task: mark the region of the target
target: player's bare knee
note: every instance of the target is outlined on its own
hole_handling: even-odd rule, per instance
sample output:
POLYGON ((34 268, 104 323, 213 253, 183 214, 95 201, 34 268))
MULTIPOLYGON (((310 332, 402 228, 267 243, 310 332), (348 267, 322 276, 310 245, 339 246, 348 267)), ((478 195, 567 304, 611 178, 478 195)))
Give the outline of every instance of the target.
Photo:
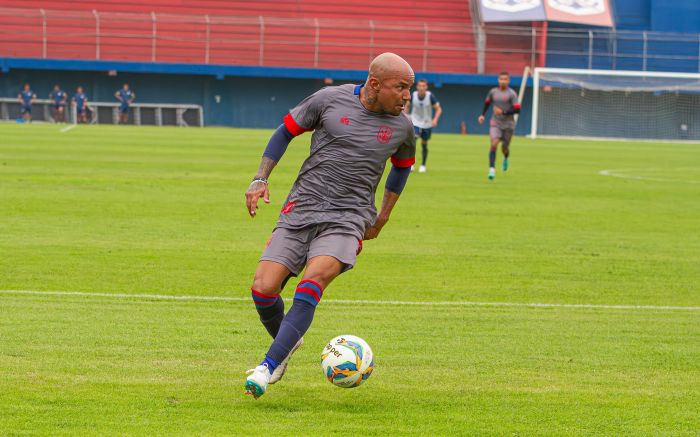
POLYGON ((342 271, 343 267, 343 263, 334 258, 328 257, 322 257, 325 258, 332 258, 330 259, 325 259, 310 263, 307 267, 302 280, 310 280, 322 285, 324 288, 328 286, 332 280, 336 278, 342 271))
POLYGON ((263 272, 256 272, 253 283, 251 288, 263 294, 270 295, 275 295, 280 293, 280 284, 274 276, 275 275, 266 274, 263 272))

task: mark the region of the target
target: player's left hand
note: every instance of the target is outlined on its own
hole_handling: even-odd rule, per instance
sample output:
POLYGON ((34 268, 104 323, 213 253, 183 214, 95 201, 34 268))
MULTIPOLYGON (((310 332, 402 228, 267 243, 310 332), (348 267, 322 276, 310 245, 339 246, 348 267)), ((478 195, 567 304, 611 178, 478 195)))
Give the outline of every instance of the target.
POLYGON ((503 114, 503 110, 499 107, 494 106, 493 111, 495 115, 499 115, 503 114))
POLYGON ((250 185, 246 193, 246 205, 249 215, 254 218, 256 214, 258 206, 258 200, 262 197, 265 203, 270 203, 269 188, 267 183, 260 181, 253 181, 250 185))
POLYGON ((369 240, 377 238, 383 227, 386 224, 387 220, 377 217, 374 224, 366 230, 364 235, 363 240, 369 240))
POLYGON ((438 124, 437 121, 433 120, 431 124, 431 128, 435 128, 437 125, 438 124))
POLYGON ((364 236, 363 235, 363 240, 369 240, 377 238, 379 234, 381 229, 374 226, 372 226, 366 230, 364 236))

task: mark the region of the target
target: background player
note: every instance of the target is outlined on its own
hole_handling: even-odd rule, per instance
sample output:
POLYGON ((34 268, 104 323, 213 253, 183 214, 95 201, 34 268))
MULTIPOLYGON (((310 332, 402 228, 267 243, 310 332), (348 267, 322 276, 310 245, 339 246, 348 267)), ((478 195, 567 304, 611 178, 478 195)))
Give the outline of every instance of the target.
POLYGON ((20 103, 21 107, 21 112, 23 119, 27 122, 31 122, 32 116, 32 105, 35 99, 36 99, 36 95, 31 90, 29 83, 25 83, 22 91, 18 95, 18 99, 20 103))
POLYGON ((77 119, 76 122, 87 123, 87 109, 88 101, 87 97, 84 93, 82 86, 77 86, 76 93, 72 100, 73 104, 76 108, 77 119))
POLYGON ((119 100, 121 104, 119 108, 119 112, 120 124, 127 124, 129 117, 130 106, 136 98, 136 94, 129 89, 129 84, 124 83, 122 88, 115 93, 115 97, 119 100))
POLYGON ((508 72, 500 72, 498 79, 499 86, 491 89, 488 93, 484 103, 482 113, 478 118, 479 125, 483 123, 485 119, 485 115, 490 105, 494 104, 493 113, 490 122, 490 127, 489 131, 490 139, 489 168, 488 179, 495 179, 495 168, 496 154, 499 142, 502 144, 502 152, 504 156, 503 167, 503 171, 507 171, 509 164, 508 160, 509 156, 509 147, 515 126, 514 114, 520 113, 521 106, 518 101, 518 95, 509 85, 510 78, 508 72))
POLYGON ((412 94, 412 98, 406 108, 407 112, 410 110, 411 118, 413 123, 416 136, 421 138, 422 152, 422 164, 419 169, 420 174, 427 171, 428 142, 431 136, 432 128, 436 127, 442 113, 442 109, 434 94, 428 90, 428 83, 426 79, 422 79, 417 82, 416 89, 412 94))
POLYGON ((61 90, 60 86, 57 84, 55 84, 53 90, 49 95, 49 99, 53 100, 54 105, 53 118, 56 123, 63 122, 65 121, 65 109, 68 95, 65 92, 61 90))
POLYGON ((325 88, 308 97, 289 113, 270 139, 257 173, 246 193, 246 205, 251 216, 255 217, 259 198, 269 203, 268 177, 294 136, 312 130, 311 153, 304 163, 283 207, 275 229, 259 262, 252 288, 252 295, 262 323, 274 340, 263 360, 246 380, 245 389, 256 398, 264 394, 268 384, 277 382, 284 372, 290 356, 302 342, 302 337, 311 324, 316 307, 328 285, 339 275, 353 267, 364 240, 376 238, 388 220, 410 173, 410 167, 415 161, 415 140, 412 123, 404 111, 413 81, 413 71, 406 61, 393 53, 385 53, 372 60, 365 86, 350 84, 325 88), (292 306, 285 316, 280 292, 288 279, 299 274, 305 268, 302 280, 297 286, 292 306), (387 180, 381 209, 378 215, 375 206, 375 193, 389 157, 393 165, 387 180))

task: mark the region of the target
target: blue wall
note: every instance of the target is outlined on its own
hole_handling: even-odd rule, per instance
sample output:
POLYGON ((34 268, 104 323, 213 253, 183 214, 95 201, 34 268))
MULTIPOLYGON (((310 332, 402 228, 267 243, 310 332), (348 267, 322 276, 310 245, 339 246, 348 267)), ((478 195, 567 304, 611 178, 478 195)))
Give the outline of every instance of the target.
POLYGON ((551 22, 547 45, 548 50, 547 66, 569 68, 589 68, 605 69, 699 72, 700 35, 700 0, 612 0, 617 32, 613 35, 606 29, 551 22), (589 30, 594 30, 593 55, 591 63, 588 56, 589 44, 589 30), (643 61, 645 31, 650 32, 647 39, 647 61, 643 61), (579 30, 576 32, 556 32, 562 28, 579 30))
POLYGON ((700 33, 700 1, 696 0, 651 0, 651 23, 650 30, 662 32, 700 33))
MULTIPOLYGON (((161 74, 130 72, 119 72, 117 76, 110 76, 105 72, 27 68, 10 68, 0 72, 0 97, 15 97, 23 83, 30 82, 34 91, 40 97, 45 98, 55 83, 59 83, 71 96, 78 85, 82 85, 85 89, 89 99, 95 101, 115 101, 114 92, 126 81, 137 95, 137 103, 189 103, 203 105, 206 125, 216 125, 258 128, 273 128, 279 125, 284 114, 305 97, 324 86, 323 79, 240 76, 224 76, 219 78, 209 75, 183 74, 161 74)), ((466 121, 469 133, 487 133, 487 125, 478 125, 476 120, 481 111, 483 100, 489 88, 496 84, 496 78, 489 76, 451 78, 450 82, 477 82, 472 84, 462 83, 443 83, 431 87, 445 111, 436 132, 459 132, 461 122, 466 121)), ((524 103, 524 108, 517 132, 523 134, 529 133, 531 89, 524 103)), ((360 80, 338 79, 334 84, 364 82, 360 80)), ((519 86, 519 80, 514 78, 514 87, 519 86)))
POLYGON ((616 28, 622 30, 651 30, 651 0, 612 0, 614 17, 616 28))

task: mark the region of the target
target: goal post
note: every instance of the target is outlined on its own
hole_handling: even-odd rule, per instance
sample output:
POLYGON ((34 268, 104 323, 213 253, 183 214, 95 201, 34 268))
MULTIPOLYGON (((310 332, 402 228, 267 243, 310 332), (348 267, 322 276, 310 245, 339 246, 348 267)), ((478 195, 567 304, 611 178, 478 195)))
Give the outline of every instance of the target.
MULTIPOLYGON (((532 74, 532 70, 529 66, 525 66, 523 72, 521 83, 518 94, 518 104, 522 105, 527 87, 527 83, 529 78, 532 74)), ((514 119, 517 126, 519 119, 519 114, 515 114, 514 119)))
POLYGON ((531 130, 531 137, 555 137, 625 139, 675 141, 700 141, 700 74, 689 73, 548 68, 536 68, 533 75, 533 107, 531 130))

